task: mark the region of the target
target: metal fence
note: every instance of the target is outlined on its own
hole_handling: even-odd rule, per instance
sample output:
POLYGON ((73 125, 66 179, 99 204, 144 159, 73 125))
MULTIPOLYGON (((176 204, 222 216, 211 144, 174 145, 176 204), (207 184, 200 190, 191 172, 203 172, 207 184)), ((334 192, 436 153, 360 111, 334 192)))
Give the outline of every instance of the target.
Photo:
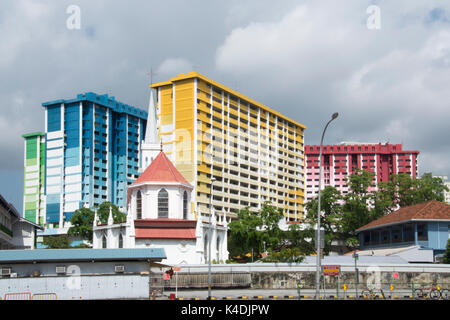
POLYGON ((57 294, 55 293, 39 293, 37 294, 33 294, 32 299, 33 300, 58 300, 57 294))
MULTIPOLYGON (((211 273, 211 284, 212 288, 249 288, 251 285, 251 274, 245 272, 237 273, 231 272, 223 273, 211 273)), ((180 272, 173 275, 170 280, 165 280, 164 287, 168 289, 177 287, 180 288, 208 288, 208 274, 202 273, 184 273, 180 272)))
POLYGON ((31 300, 32 296, 33 295, 29 292, 22 292, 18 293, 6 293, 4 296, 4 300, 31 300))
MULTIPOLYGON (((321 296, 326 297, 331 296, 335 298, 351 298, 374 299, 403 299, 401 298, 415 299, 450 300, 450 283, 446 282, 425 283, 423 282, 399 282, 391 281, 390 282, 368 283, 344 282, 332 285, 322 283, 320 289, 321 296)), ((311 291, 311 285, 305 290, 305 284, 299 282, 299 287, 298 291, 311 291)))

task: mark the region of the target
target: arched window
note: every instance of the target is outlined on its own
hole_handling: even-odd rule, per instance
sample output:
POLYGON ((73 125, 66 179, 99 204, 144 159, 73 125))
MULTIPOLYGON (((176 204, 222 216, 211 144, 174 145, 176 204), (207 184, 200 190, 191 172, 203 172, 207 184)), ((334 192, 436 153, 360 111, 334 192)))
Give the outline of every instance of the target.
POLYGON ((105 235, 103 235, 102 238, 102 248, 106 249, 107 247, 107 239, 105 235))
POLYGON ((221 261, 220 260, 220 254, 221 250, 220 245, 220 238, 218 235, 216 244, 217 256, 217 262, 221 261))
POLYGON ((205 234, 204 239, 204 255, 205 263, 209 261, 208 258, 208 236, 209 235, 205 234))
POLYGON ((118 248, 123 248, 123 237, 121 233, 119 236, 119 239, 118 248))
POLYGON ((185 219, 185 221, 188 217, 188 196, 186 190, 183 195, 183 219, 185 219))
POLYGON ((161 189, 158 194, 158 218, 162 219, 163 218, 168 218, 168 193, 165 189, 161 189))
POLYGON ((136 201, 136 219, 142 219, 142 195, 141 191, 139 191, 137 192, 136 201))

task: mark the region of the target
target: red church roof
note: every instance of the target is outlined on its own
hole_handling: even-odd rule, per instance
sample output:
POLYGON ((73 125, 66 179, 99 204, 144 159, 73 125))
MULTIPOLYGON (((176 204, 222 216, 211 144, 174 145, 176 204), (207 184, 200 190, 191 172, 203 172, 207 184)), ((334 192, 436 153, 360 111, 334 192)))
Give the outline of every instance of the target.
POLYGON ((158 155, 138 178, 132 185, 140 184, 147 182, 158 182, 181 183, 186 185, 191 186, 190 184, 175 167, 166 155, 161 151, 158 155))

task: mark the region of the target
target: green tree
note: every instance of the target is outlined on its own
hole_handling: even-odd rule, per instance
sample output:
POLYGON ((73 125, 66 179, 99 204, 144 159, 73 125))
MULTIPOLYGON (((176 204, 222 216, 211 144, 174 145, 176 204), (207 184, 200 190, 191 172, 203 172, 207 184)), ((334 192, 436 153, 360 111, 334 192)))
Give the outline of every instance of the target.
POLYGON ((396 175, 392 175, 389 182, 387 184, 386 192, 388 192, 390 197, 394 199, 395 204, 397 204, 401 207, 408 206, 433 200, 444 201, 444 191, 450 191, 443 183, 441 178, 432 177, 432 173, 426 173, 420 178, 416 179, 407 174, 403 173, 396 175))
POLYGON ((71 226, 68 231, 68 235, 73 236, 77 236, 92 242, 93 234, 93 227, 94 215, 95 215, 93 211, 87 208, 82 208, 75 211, 70 220, 71 226))
POLYGON ((284 248, 286 249, 282 249, 279 251, 273 251, 271 250, 267 256, 263 258, 264 263, 265 262, 276 262, 295 263, 299 263, 303 261, 305 257, 303 255, 301 251, 297 248, 284 248))
POLYGON ((108 221, 109 214, 110 210, 111 207, 112 210, 112 214, 114 223, 120 223, 124 221, 126 221, 126 214, 120 212, 118 207, 111 202, 104 202, 98 207, 97 212, 97 214, 101 223, 105 225, 108 221))
POLYGON ((237 212, 238 218, 229 224, 230 233, 228 247, 231 256, 234 257, 240 256, 242 258, 249 253, 253 253, 253 257, 259 257, 264 250, 277 250, 283 240, 283 234, 278 225, 279 222, 283 217, 282 211, 278 209, 266 202, 259 213, 251 212, 248 207, 237 212))
MULTIPOLYGON (((95 213, 93 210, 86 208, 82 208, 75 211, 70 220, 71 226, 68 231, 68 235, 77 236, 92 242, 93 236, 93 230, 92 230, 95 213)), ((98 218, 101 224, 107 224, 110 210, 111 207, 114 223, 118 223, 122 222, 126 220, 126 214, 120 212, 117 206, 110 202, 103 202, 97 209, 96 207, 98 218)))
POLYGON ((373 180, 374 174, 366 171, 359 170, 355 173, 350 175, 347 180, 348 185, 351 191, 343 197, 344 201, 342 211, 342 215, 337 226, 338 231, 340 232, 343 239, 345 240, 349 238, 356 237, 356 229, 368 223, 373 220, 372 213, 369 207, 369 205, 373 199, 373 195, 369 191, 369 187, 374 187, 373 180))
POLYGON ((447 243, 446 250, 444 254, 443 261, 443 263, 450 264, 450 238, 447 243))
MULTIPOLYGON (((340 192, 333 186, 326 186, 321 192, 321 226, 324 230, 325 234, 324 245, 325 243, 324 251, 325 255, 329 253, 331 249, 331 244, 333 240, 338 239, 340 230, 338 226, 342 215, 342 202, 343 198, 340 192)), ((314 198, 306 204, 307 213, 304 222, 309 226, 302 232, 298 234, 302 247, 298 247, 303 249, 305 254, 310 254, 316 251, 315 230, 317 223, 318 202, 318 198, 314 198), (309 246, 305 244, 306 239, 309 239, 310 245, 309 246), (314 248, 313 252, 309 249, 312 247, 314 248)))
POLYGON ((67 235, 61 235, 57 236, 47 236, 43 237, 43 244, 49 249, 64 249, 71 248, 70 243, 70 241, 67 235))

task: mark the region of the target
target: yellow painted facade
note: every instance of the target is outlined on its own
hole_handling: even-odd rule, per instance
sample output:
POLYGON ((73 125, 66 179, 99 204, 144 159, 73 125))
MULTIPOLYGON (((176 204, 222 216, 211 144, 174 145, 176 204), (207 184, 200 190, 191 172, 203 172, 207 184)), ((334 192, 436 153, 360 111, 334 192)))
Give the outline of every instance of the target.
POLYGON ((152 84, 151 87, 157 90, 158 133, 165 151, 185 178, 195 187, 193 196, 195 211, 203 215, 209 214, 209 196, 211 192, 211 176, 216 177, 213 187, 213 205, 217 213, 233 217, 236 210, 246 207, 257 210, 260 205, 267 201, 282 209, 289 220, 298 220, 303 218, 304 206, 305 173, 303 135, 306 127, 271 109, 239 93, 196 72, 182 74, 168 81, 152 84))

